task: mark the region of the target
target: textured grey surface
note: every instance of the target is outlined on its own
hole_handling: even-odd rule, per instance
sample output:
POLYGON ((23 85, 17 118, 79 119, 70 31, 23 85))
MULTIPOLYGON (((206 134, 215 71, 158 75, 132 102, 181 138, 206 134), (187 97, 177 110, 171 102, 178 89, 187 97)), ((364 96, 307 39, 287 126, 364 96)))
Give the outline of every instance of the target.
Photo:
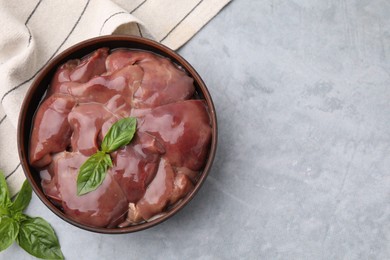
MULTIPOLYGON (((101 235, 83 231, 63 222, 49 211, 35 196, 28 212, 32 215, 41 215, 50 221, 59 236, 63 251, 67 259, 313 259, 390 259, 390 50, 390 2, 386 0, 339 1, 333 0, 324 1, 236 0, 229 5, 184 47, 179 51, 202 75, 214 99, 219 118, 219 147, 215 162, 209 177, 196 198, 182 211, 167 222, 146 231, 125 235, 101 235)), ((31 259, 28 255, 15 246, 0 255, 1 259, 31 259)))

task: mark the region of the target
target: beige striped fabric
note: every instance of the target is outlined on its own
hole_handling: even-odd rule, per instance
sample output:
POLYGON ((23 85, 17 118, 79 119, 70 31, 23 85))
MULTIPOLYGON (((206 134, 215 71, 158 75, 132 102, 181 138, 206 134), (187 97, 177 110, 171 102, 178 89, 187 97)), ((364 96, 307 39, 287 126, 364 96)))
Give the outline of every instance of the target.
POLYGON ((0 94, 0 169, 2 169, 13 194, 17 192, 25 178, 19 163, 16 136, 16 129, 19 111, 25 94, 32 81, 45 65, 50 60, 59 53, 77 42, 100 35, 117 34, 124 34, 137 35, 157 40, 173 49, 177 49, 186 42, 223 8, 230 0, 98 0, 70 0, 66 1, 54 0, 20 0, 14 1, 0 0, 0 22, 2 29, 0 36, 0 94))

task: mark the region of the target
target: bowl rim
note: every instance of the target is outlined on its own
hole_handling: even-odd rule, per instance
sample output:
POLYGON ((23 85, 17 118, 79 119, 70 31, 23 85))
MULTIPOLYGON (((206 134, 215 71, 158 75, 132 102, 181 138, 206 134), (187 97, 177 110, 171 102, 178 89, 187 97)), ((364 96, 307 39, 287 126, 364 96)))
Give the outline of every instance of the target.
MULTIPOLYGON (((24 98, 19 115, 17 131, 17 143, 20 162, 26 178, 32 187, 35 193, 42 202, 56 215, 72 225, 88 231, 105 234, 122 234, 135 232, 147 229, 165 221, 174 215, 188 204, 194 197, 205 181, 209 173, 216 154, 218 137, 218 132, 216 112, 214 104, 208 89, 202 79, 194 68, 180 55, 166 46, 153 40, 136 36, 120 35, 109 35, 105 36, 100 36, 88 39, 75 44, 69 47, 57 55, 47 63, 37 75, 28 89, 24 98), (191 192, 176 205, 161 216, 151 221, 123 228, 107 228, 95 227, 79 223, 66 215, 49 200, 43 192, 39 184, 34 179, 31 172, 28 160, 28 146, 25 145, 31 134, 31 125, 26 128, 25 124, 28 109, 33 98, 33 94, 41 87, 40 82, 47 77, 53 77, 49 74, 65 61, 68 60, 70 55, 85 48, 90 48, 88 54, 101 47, 97 45, 116 41, 125 42, 129 44, 141 45, 147 50, 147 48, 158 50, 158 54, 169 58, 183 67, 190 76, 194 79, 194 83, 198 86, 202 93, 207 104, 211 123, 212 134, 209 153, 204 167, 196 184, 191 192)), ((34 115, 37 108, 38 107, 34 107, 34 115)), ((122 47, 131 49, 131 47, 122 47)), ((40 97, 42 99, 44 95, 40 97)))

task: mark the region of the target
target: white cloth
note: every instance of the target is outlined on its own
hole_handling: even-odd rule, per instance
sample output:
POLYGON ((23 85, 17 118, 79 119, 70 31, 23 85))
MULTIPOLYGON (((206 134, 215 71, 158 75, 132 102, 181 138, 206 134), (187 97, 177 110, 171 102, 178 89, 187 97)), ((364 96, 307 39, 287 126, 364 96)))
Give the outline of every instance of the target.
POLYGON ((13 195, 17 192, 25 178, 20 165, 17 151, 16 130, 19 112, 25 93, 36 75, 49 60, 59 53, 77 42, 100 35, 115 34, 122 34, 139 35, 157 40, 173 49, 177 49, 187 41, 204 25, 222 9, 231 0, 113 0, 70 0, 66 1, 54 0, 0 0, 0 23, 2 27, 0 38, 0 97, 1 101, 0 110, 0 167, 4 172, 13 195))

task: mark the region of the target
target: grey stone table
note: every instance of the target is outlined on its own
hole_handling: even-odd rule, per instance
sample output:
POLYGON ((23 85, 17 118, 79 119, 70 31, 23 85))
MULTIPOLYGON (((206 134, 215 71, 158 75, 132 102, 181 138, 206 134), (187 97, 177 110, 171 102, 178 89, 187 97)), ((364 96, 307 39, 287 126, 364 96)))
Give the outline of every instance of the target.
MULTIPOLYGON (((142 232, 124 235, 102 235, 80 230, 62 221, 52 213, 35 196, 27 213, 44 216, 54 226, 67 259, 356 259, 390 259, 390 29, 390 2, 386 0, 337 1, 289 0, 235 0, 179 51, 200 73, 209 87, 217 108, 219 125, 219 146, 215 162, 209 177, 196 198, 182 211, 163 224, 142 232)), ((31 259, 15 245, 0 255, 1 259, 31 259)))

